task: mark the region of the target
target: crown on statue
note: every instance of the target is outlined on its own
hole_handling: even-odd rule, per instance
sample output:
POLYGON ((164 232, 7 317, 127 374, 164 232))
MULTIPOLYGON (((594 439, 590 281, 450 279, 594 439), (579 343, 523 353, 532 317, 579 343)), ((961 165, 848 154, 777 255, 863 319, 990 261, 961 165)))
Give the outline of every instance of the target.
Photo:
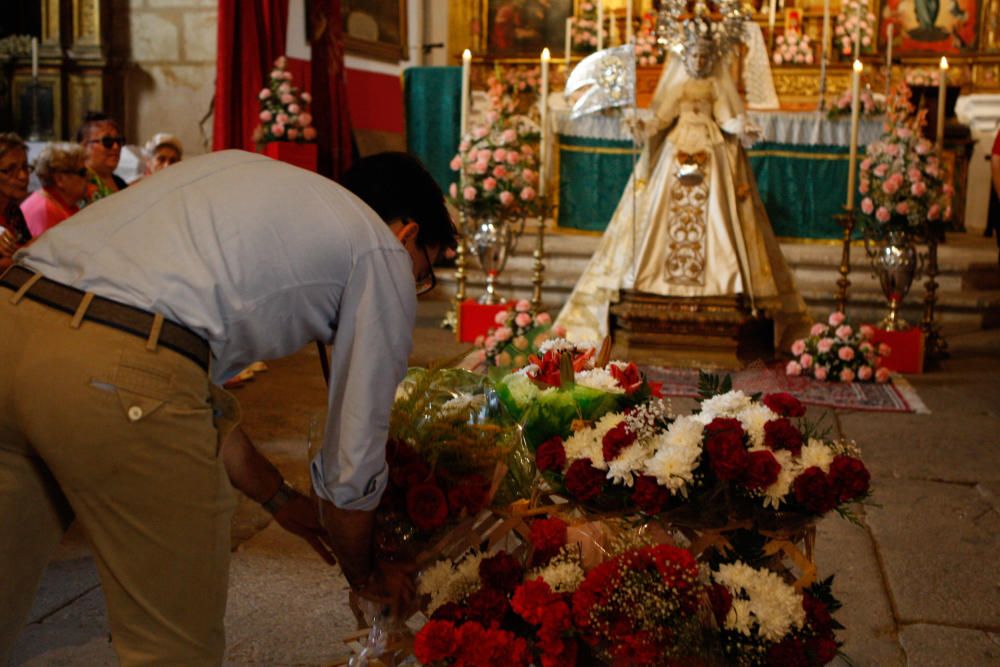
POLYGON ((751 17, 751 10, 738 0, 665 0, 658 15, 657 26, 657 35, 660 46, 682 54, 698 45, 703 48, 706 42, 710 42, 716 56, 722 58, 744 40, 745 24, 751 17))

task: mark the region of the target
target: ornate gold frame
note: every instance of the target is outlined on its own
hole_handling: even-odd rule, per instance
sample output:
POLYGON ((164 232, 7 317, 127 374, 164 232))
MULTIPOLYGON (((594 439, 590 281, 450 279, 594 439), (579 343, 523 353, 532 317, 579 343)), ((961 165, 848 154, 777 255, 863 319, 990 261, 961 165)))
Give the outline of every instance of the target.
POLYGON ((395 63, 408 59, 408 35, 407 0, 399 0, 399 29, 400 39, 399 43, 394 43, 364 40, 349 36, 344 32, 344 46, 347 53, 369 57, 381 61, 395 63))

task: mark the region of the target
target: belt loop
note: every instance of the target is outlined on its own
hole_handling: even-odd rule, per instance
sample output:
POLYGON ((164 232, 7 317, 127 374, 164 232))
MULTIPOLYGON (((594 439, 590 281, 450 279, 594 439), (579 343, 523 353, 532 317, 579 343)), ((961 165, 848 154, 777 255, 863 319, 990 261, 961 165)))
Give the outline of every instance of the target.
POLYGON ((78 306, 70 323, 70 327, 74 329, 79 329, 87 311, 95 295, 90 292, 85 292, 78 306))
POLYGON ((155 351, 157 348, 158 342, 164 323, 164 316, 159 313, 155 313, 152 325, 147 340, 146 348, 150 351, 155 351))
POLYGON ((33 273, 10 298, 10 304, 17 305, 22 300, 24 296, 37 282, 43 278, 42 273, 33 273))

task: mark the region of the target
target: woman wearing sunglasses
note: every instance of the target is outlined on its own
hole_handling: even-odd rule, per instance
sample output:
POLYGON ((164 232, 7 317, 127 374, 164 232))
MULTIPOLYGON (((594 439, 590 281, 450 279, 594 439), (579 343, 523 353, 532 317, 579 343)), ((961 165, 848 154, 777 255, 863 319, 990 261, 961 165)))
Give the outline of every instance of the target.
POLYGON ((32 238, 19 206, 28 194, 28 185, 30 173, 30 167, 27 160, 27 147, 23 140, 15 133, 0 133, 0 274, 11 264, 11 258, 15 252, 32 238))
POLYGON ((86 166, 90 172, 90 180, 93 187, 88 194, 88 200, 92 202, 115 193, 127 187, 127 183, 114 173, 119 163, 122 148, 126 142, 116 121, 102 112, 89 111, 85 116, 83 123, 77 133, 77 139, 86 152, 86 166))
POLYGON ((50 143, 42 149, 35 161, 35 170, 43 188, 33 192, 20 206, 32 236, 36 237, 79 211, 81 202, 85 201, 88 182, 88 172, 85 165, 86 155, 84 149, 75 143, 50 143))

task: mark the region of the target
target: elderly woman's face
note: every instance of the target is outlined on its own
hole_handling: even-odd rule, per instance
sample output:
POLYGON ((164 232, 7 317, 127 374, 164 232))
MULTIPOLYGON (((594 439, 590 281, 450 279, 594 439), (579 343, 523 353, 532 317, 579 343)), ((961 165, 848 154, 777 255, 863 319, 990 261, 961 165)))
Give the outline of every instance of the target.
POLYGON ((86 169, 82 167, 76 170, 72 169, 61 170, 53 175, 54 185, 68 202, 76 202, 85 198, 88 182, 86 175, 86 169))
POLYGON ((117 168, 124 139, 113 123, 109 122, 99 122, 92 126, 87 137, 84 142, 84 147, 87 153, 87 167, 104 176, 111 173, 117 168))
POLYGON ((0 158, 0 198, 10 201, 19 202, 26 198, 28 193, 29 170, 26 151, 20 148, 15 148, 4 153, 0 158))
POLYGON ((181 156, 174 147, 168 145, 164 145, 157 148, 150 162, 149 169, 149 173, 155 173, 167 167, 177 163, 181 160, 181 156))

